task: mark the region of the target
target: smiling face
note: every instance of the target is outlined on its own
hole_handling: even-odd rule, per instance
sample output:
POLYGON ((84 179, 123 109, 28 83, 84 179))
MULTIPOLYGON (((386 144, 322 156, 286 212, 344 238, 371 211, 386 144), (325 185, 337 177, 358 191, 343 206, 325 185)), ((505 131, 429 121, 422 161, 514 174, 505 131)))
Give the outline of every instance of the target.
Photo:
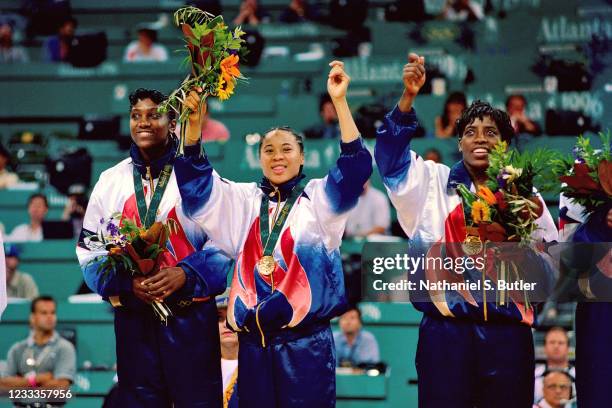
POLYGON ((132 108, 130 114, 130 130, 132 139, 141 151, 145 151, 165 146, 170 131, 173 131, 175 124, 175 120, 170 120, 167 114, 162 114, 157 112, 158 104, 147 98, 139 100, 132 108))
POLYGON ((279 185, 290 180, 299 174, 300 166, 304 164, 304 155, 294 135, 289 131, 277 129, 270 132, 265 135, 260 150, 260 164, 264 175, 273 185, 279 185))
POLYGON ((501 141, 501 134, 495 122, 489 116, 485 116, 481 119, 476 117, 473 122, 467 125, 464 130, 459 141, 459 146, 462 153, 464 162, 468 168, 479 171, 485 171, 489 164, 488 159, 489 153, 497 143, 501 141))

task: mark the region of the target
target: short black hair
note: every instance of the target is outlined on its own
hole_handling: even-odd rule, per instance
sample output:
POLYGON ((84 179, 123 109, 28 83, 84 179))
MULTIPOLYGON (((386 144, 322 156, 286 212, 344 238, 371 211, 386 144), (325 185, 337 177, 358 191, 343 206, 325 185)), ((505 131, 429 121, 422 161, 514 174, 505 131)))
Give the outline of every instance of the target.
POLYGON ((142 28, 138 29, 138 34, 142 33, 148 36, 152 42, 157 42, 158 36, 157 31, 153 29, 149 28, 142 28))
MULTIPOLYGON (((167 99, 167 96, 158 90, 145 88, 138 88, 129 95, 130 107, 130 111, 137 104, 139 100, 143 100, 148 99, 152 100, 155 104, 159 105, 167 99)), ((176 113, 173 109, 169 109, 167 113, 170 120, 175 119, 176 113)))
POLYGON ((279 131, 283 131, 288 132, 293 135, 300 148, 300 152, 303 153, 304 151, 303 141, 303 137, 292 128, 288 126, 279 126, 268 129, 260 139, 258 151, 261 152, 262 147, 265 139, 267 135, 273 132, 279 131))
POLYGON ((442 126, 446 127, 449 125, 450 119, 448 115, 448 104, 454 103, 463 105, 464 109, 467 107, 467 99, 464 93, 459 91, 456 91, 449 94, 449 95, 445 101, 443 110, 441 118, 442 126))
POLYGON ((76 29, 78 26, 78 22, 76 18, 71 15, 68 15, 66 16, 60 20, 59 19, 58 30, 66 24, 69 23, 73 24, 76 29))
POLYGON ((30 309, 31 313, 35 313, 37 303, 43 301, 50 301, 56 304, 55 300, 52 296, 48 295, 40 295, 32 300, 30 309))
POLYGON ((524 105, 527 106, 527 101, 525 97, 521 94, 512 94, 508 96, 505 103, 506 108, 508 108, 510 101, 515 98, 521 99, 524 105))
POLYGON ((327 103, 333 103, 331 98, 329 94, 327 93, 322 93, 319 99, 319 112, 321 112, 323 108, 323 106, 327 103))
POLYGON ((35 193, 31 195, 30 195, 27 202, 28 207, 34 199, 39 198, 43 199, 44 202, 46 207, 48 208, 49 206, 47 197, 44 194, 40 193, 35 193))
POLYGON ((502 141, 510 144, 515 133, 508 115, 505 111, 495 108, 485 101, 475 100, 468 108, 464 110, 460 118, 456 122, 456 127, 457 136, 461 139, 464 131, 467 126, 474 122, 476 118, 483 120, 484 116, 489 116, 495 123, 501 134, 502 141))
POLYGON ((360 309, 355 305, 350 305, 344 313, 345 314, 351 311, 356 311, 358 315, 360 322, 362 322, 362 315, 360 309))

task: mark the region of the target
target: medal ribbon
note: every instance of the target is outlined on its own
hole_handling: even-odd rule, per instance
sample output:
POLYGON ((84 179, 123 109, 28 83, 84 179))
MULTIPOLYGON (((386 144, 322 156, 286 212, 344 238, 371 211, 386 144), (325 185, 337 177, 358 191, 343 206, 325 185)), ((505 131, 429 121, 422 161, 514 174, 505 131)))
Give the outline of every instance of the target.
MULTIPOLYGON (((269 197, 265 193, 262 199, 260 209, 260 233, 262 245, 264 245, 263 254, 262 256, 271 256, 280 235, 280 233, 288 215, 297 199, 301 194, 305 187, 303 183, 300 183, 293 188, 273 225, 272 229, 270 232, 269 221, 269 213, 268 209, 269 205, 269 197)), ((277 205, 282 205, 279 201, 277 205)))
POLYGON ((133 167, 133 175, 137 206, 138 211, 142 226, 147 229, 155 222, 156 214, 158 209, 172 172, 172 163, 165 165, 161 173, 160 174, 158 182, 151 199, 149 207, 147 208, 141 177, 136 167, 133 167))

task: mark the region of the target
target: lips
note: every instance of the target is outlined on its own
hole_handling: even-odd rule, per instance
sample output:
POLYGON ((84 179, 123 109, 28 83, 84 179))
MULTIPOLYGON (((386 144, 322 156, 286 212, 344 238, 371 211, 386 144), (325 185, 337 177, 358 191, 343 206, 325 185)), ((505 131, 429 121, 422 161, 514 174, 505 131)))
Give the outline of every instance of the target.
POLYGON ((484 148, 474 148, 476 149, 472 150, 472 154, 477 158, 482 158, 480 159, 486 158, 488 157, 489 151, 488 149, 484 148))
POLYGON ((272 167, 272 169, 273 173, 278 175, 283 173, 286 170, 286 166, 280 165, 279 165, 272 167))

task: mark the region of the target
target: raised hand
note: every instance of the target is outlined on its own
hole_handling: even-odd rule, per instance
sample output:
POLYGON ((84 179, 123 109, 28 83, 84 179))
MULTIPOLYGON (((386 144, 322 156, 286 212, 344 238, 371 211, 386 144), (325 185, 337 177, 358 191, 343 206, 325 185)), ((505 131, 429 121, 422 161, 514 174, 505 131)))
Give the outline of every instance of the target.
POLYGON ((344 63, 340 61, 334 60, 329 65, 331 68, 330 72, 328 76, 327 87, 328 92, 332 100, 341 100, 345 98, 350 80, 350 78, 344 70, 344 63))
POLYGON ((426 81, 425 58, 413 53, 409 53, 409 62, 403 67, 403 81, 405 92, 408 96, 415 97, 426 81))
POLYGON ((189 111, 186 133, 186 145, 192 145, 197 143, 201 136, 201 130, 202 122, 207 110, 207 105, 205 102, 201 102, 201 96, 202 88, 198 87, 191 90, 185 99, 183 105, 183 109, 188 109, 189 111))

